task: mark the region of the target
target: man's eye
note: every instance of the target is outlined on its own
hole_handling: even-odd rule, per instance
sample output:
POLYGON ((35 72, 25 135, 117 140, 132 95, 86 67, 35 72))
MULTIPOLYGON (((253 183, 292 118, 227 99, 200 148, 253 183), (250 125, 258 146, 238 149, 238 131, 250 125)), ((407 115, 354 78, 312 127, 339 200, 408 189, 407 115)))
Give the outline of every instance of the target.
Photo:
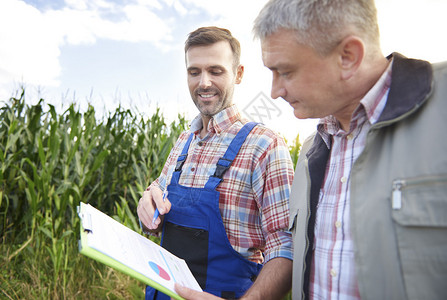
POLYGON ((190 71, 189 74, 191 76, 198 76, 199 74, 199 72, 195 71, 190 71))

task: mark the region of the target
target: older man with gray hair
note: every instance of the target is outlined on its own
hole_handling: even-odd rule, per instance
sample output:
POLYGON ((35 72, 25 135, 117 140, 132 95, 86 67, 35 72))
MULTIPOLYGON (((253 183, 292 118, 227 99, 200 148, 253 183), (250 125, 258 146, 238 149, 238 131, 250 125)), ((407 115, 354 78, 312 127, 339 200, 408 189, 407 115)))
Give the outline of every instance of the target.
POLYGON ((254 32, 261 41, 264 65, 273 72, 272 98, 283 98, 291 105, 297 118, 320 118, 316 133, 304 143, 296 169, 290 202, 291 211, 289 224, 294 240, 293 299, 307 298, 316 299, 440 299, 445 297, 447 274, 447 144, 444 138, 447 125, 447 63, 432 65, 426 61, 409 59, 395 52, 387 57, 381 54, 375 4, 373 0, 273 0, 268 2, 255 21, 254 32))

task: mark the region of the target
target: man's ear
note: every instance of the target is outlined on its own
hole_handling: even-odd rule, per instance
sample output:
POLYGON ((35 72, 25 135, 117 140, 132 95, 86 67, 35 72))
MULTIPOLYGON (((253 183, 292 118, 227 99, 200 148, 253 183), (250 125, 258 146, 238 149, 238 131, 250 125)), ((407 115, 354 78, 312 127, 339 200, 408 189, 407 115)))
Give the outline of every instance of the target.
POLYGON ((365 46, 362 40, 355 36, 348 36, 339 44, 338 48, 340 61, 341 73, 341 80, 348 80, 353 76, 360 66, 364 58, 365 52, 365 46))
POLYGON ((237 68, 236 73, 235 84, 240 84, 240 83, 242 80, 244 72, 244 67, 243 65, 239 65, 237 68))

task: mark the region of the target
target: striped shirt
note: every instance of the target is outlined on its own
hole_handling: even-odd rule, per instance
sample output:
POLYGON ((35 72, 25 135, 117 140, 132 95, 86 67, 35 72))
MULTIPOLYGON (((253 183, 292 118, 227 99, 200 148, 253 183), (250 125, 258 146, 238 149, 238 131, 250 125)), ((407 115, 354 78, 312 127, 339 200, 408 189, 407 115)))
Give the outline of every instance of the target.
MULTIPOLYGON (((287 231, 289 208, 288 204, 290 188, 293 177, 293 167, 288 148, 283 139, 271 130, 260 124, 251 131, 217 189, 220 193, 219 206, 227 236, 233 248, 243 256, 252 261, 262 263, 276 257, 284 257, 292 260, 292 246, 291 233, 287 231)), ((218 159, 222 157, 236 134, 248 120, 242 118, 235 105, 234 105, 213 116, 208 125, 208 134, 201 140, 200 135, 202 120, 200 115, 193 120, 189 131, 183 132, 177 141, 168 158, 160 176, 152 185, 157 185, 163 190, 170 181, 178 158, 189 136, 193 132, 194 136, 189 149, 187 158, 183 166, 179 184, 188 187, 203 188, 210 177, 214 173, 218 159)))
POLYGON ((360 299, 355 270, 354 253, 354 246, 351 234, 350 221, 350 175, 353 164, 365 147, 367 134, 372 124, 376 123, 385 106, 391 81, 391 62, 379 80, 364 97, 353 114, 348 132, 341 129, 336 119, 332 116, 321 119, 318 126, 318 131, 328 147, 331 151, 330 157, 326 167, 326 172, 319 199, 316 215, 314 245, 310 279, 310 299, 360 299))

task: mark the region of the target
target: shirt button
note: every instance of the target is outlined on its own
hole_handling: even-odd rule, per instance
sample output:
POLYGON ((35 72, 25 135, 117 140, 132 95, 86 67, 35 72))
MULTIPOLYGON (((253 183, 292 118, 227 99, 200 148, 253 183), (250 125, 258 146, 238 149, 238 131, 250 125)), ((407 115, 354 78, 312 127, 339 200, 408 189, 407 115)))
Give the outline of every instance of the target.
POLYGON ((195 168, 193 166, 191 169, 191 172, 194 172, 195 170, 195 168))
POLYGON ((340 181, 343 183, 346 183, 347 182, 347 178, 343 176, 340 181))
POLYGON ((333 269, 330 270, 330 274, 332 277, 336 277, 337 276, 337 272, 333 269))
POLYGON ((348 134, 346 138, 349 140, 352 140, 353 139, 353 135, 352 134, 348 134))
POLYGON ((335 227, 338 228, 342 227, 341 226, 341 222, 340 221, 336 221, 335 223, 335 227))
POLYGON ((203 146, 204 143, 201 141, 199 141, 198 144, 198 146, 203 146))

